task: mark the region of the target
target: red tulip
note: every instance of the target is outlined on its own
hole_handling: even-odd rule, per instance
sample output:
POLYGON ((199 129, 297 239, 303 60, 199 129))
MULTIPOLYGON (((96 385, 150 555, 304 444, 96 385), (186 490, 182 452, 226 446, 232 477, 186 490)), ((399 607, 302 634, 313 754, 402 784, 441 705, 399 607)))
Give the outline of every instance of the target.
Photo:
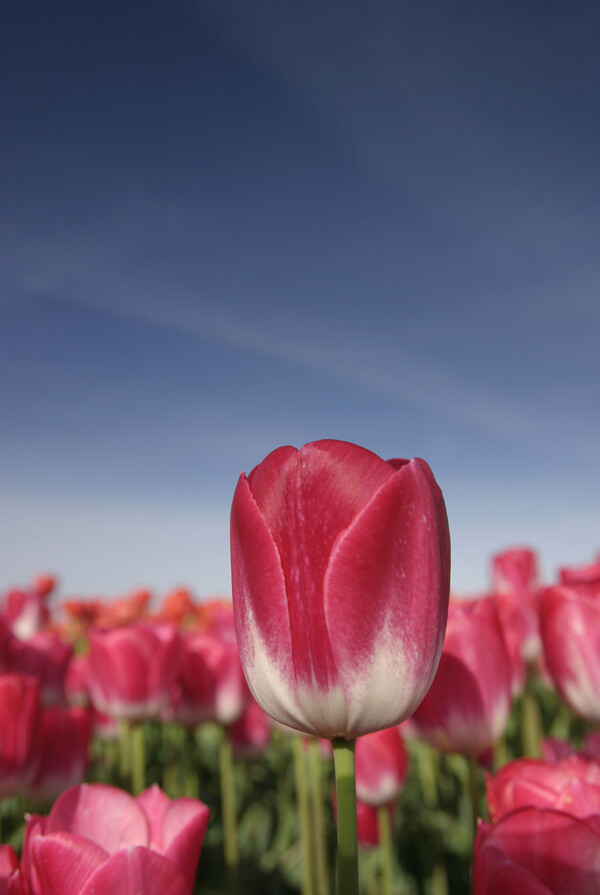
POLYGON ((42 629, 49 619, 49 611, 45 603, 46 593, 35 588, 28 590, 14 589, 7 594, 3 614, 8 627, 16 637, 26 640, 42 629))
POLYGON ((11 673, 0 675, 0 798, 25 791, 36 773, 39 756, 37 750, 40 725, 40 685, 37 679, 26 674, 11 673))
POLYGON ((356 790, 358 799, 375 807, 394 801, 402 789, 408 770, 408 757, 398 727, 392 727, 357 738, 355 755, 356 769, 356 790))
POLYGON ((284 447, 273 452, 247 476, 241 475, 233 498, 231 528, 233 594, 236 629, 244 671, 255 698, 272 717, 286 725, 317 736, 352 738, 399 723, 414 710, 430 686, 439 658, 445 627, 449 589, 450 548, 446 512, 441 492, 427 464, 421 460, 387 462, 357 445, 323 440, 300 448, 284 447))
POLYGON ((19 867, 19 862, 16 854, 10 845, 0 845, 0 895, 24 895, 23 882, 19 867))
POLYGON ((540 598, 540 628, 547 668, 561 697, 576 714, 588 720, 600 721, 600 600, 565 586, 554 586, 542 590, 540 598))
POLYGON ((64 641, 55 631, 44 630, 34 634, 26 640, 21 640, 15 637, 11 638, 7 650, 7 665, 10 670, 39 677, 42 699, 46 705, 65 704, 64 683, 69 663, 73 654, 73 645, 64 641))
POLYGON ((579 819, 561 811, 531 807, 524 807, 515 810, 501 818, 498 823, 490 825, 480 821, 475 846, 473 869, 473 895, 574 895, 596 895, 600 889, 600 826, 595 818, 586 820, 579 819))
POLYGON ((173 708, 176 719, 184 724, 193 725, 209 721, 216 721, 223 724, 230 724, 241 716, 247 704, 249 696, 240 661, 238 647, 232 632, 228 639, 209 632, 183 632, 181 639, 178 674, 173 690, 173 708))
POLYGON ((492 575, 494 588, 500 593, 509 593, 518 595, 525 592, 535 590, 539 586, 537 557, 534 551, 529 548, 513 548, 496 555, 492 559, 492 575))
POLYGON ((269 742, 271 730, 271 724, 269 718, 255 700, 251 698, 242 716, 229 727, 228 732, 235 755, 242 758, 258 758, 267 746, 269 742))
POLYGON ((490 749, 502 734, 508 720, 511 704, 511 683, 508 656, 493 604, 487 599, 469 604, 451 605, 445 642, 437 674, 429 692, 413 716, 414 721, 421 734, 429 743, 442 750, 476 757, 490 749))
POLYGON ((598 596, 600 593, 600 553, 595 561, 585 566, 577 567, 564 567, 559 570, 560 584, 577 588, 581 592, 586 593, 590 596, 598 596))
POLYGON ((490 817, 494 822, 517 808, 528 806, 556 809, 580 818, 600 814, 600 764, 574 755, 552 764, 539 760, 524 758, 509 763, 494 775, 488 775, 486 779, 486 794, 490 817))
POLYGON ((54 707, 46 709, 42 713, 38 748, 40 757, 40 761, 37 773, 28 790, 30 795, 42 802, 51 802, 68 788, 82 782, 85 776, 88 764, 88 750, 90 738, 90 718, 86 709, 54 707))
POLYGON ((89 637, 90 647, 88 662, 88 690, 93 706, 101 713, 120 719, 135 721, 156 717, 169 700, 170 690, 178 669, 179 653, 178 632, 174 626, 166 624, 150 624, 139 622, 125 627, 106 630, 92 630, 89 637))
POLYGON ((208 808, 197 800, 184 798, 171 801, 156 787, 147 790, 136 799, 120 789, 100 784, 83 785, 68 790, 56 801, 47 818, 28 816, 22 859, 22 868, 33 895, 112 895, 116 892, 131 895, 142 892, 146 895, 191 895, 199 856, 208 820, 208 808))

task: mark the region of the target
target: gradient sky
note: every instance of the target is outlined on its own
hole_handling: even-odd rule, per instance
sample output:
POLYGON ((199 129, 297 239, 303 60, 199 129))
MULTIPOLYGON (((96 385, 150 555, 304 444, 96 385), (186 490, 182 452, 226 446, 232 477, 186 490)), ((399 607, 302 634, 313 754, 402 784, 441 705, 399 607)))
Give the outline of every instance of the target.
POLYGON ((429 461, 446 497, 453 544, 453 587, 461 592, 485 587, 490 554, 521 543, 537 548, 546 580, 561 566, 589 562, 600 547, 600 11, 596 2, 500 3, 194 0, 18 1, 0 10, 0 422, 0 588, 24 582, 41 569, 58 572, 65 594, 116 596, 139 584, 161 591, 185 583, 200 595, 229 591, 228 513, 236 479, 278 445, 331 437, 355 441, 386 457, 418 455, 429 461))

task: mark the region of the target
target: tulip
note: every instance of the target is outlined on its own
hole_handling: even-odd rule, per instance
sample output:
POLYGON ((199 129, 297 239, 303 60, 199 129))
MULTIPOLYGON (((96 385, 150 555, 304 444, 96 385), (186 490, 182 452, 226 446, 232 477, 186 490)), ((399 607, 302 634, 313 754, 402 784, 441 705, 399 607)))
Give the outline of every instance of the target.
POLYGON ((88 691, 93 705, 99 712, 121 720, 138 721, 156 717, 169 700, 170 690, 178 668, 178 632, 174 626, 166 624, 149 624, 140 622, 121 628, 106 630, 97 629, 90 631, 90 649, 88 661, 88 691))
POLYGON ((395 725, 412 713, 427 691, 437 668, 445 628, 449 590, 450 547, 446 513, 441 492, 427 464, 421 460, 386 462, 365 449, 344 442, 319 441, 300 448, 284 447, 275 450, 247 476, 241 474, 233 499, 231 522, 232 575, 235 622, 242 664, 253 695, 266 712, 281 723, 316 736, 353 740, 356 736, 395 725))
POLYGON ((248 702, 249 696, 240 661, 238 647, 232 634, 227 638, 208 632, 184 632, 181 636, 178 673, 173 689, 173 707, 176 720, 191 726, 212 720, 227 725, 240 718, 248 702))
POLYGON ((494 775, 488 775, 486 779, 486 796, 491 820, 496 821, 517 808, 532 806, 559 810, 579 818, 600 814, 600 764, 572 755, 553 764, 533 759, 520 759, 509 763, 494 775))
POLYGON ((580 593, 572 587, 554 586, 542 590, 540 598, 540 628, 547 668, 560 695, 572 711, 586 720, 600 722, 600 603, 597 598, 580 593))
POLYGON ((559 570, 559 574, 560 584, 576 588, 581 592, 586 593, 590 596, 596 596, 600 594, 600 553, 595 561, 585 566, 577 567, 564 567, 559 570))
POLYGON ((445 642, 437 674, 429 692, 413 716, 413 720, 421 735, 432 745, 444 751, 477 757, 493 747, 504 731, 511 709, 511 684, 509 660, 493 604, 487 599, 470 604, 451 605, 445 642))
POLYGON ((81 708, 66 709, 59 707, 45 709, 42 714, 38 747, 40 758, 37 774, 29 787, 29 793, 37 800, 43 802, 51 802, 65 790, 83 781, 88 765, 88 750, 90 739, 90 718, 88 712, 81 708))
POLYGON ((251 699, 242 716, 230 725, 227 732, 232 744, 234 755, 241 758, 258 759, 269 743, 271 728, 270 720, 255 700, 251 699))
POLYGON ((182 798, 171 801, 155 786, 143 793, 136 799, 119 789, 101 784, 86 784, 68 789, 54 804, 47 818, 28 816, 22 859, 23 871, 33 895, 111 895, 115 892, 132 895, 142 891, 146 895, 191 895, 199 856, 208 820, 208 808, 196 799, 182 798))
POLYGON ((26 674, 10 673, 0 675, 0 798, 25 791, 36 773, 39 757, 37 749, 40 725, 40 685, 37 679, 26 674))
POLYGON ((38 677, 40 681, 40 690, 43 701, 46 705, 65 704, 64 682, 73 653, 73 645, 64 641, 55 631, 44 630, 34 634, 26 640, 21 640, 15 637, 11 638, 8 645, 6 662, 9 670, 28 674, 38 677))
POLYGON ((7 594, 3 615, 10 629, 15 636, 21 639, 26 640, 40 631, 49 619, 49 611, 45 603, 47 593, 43 589, 35 588, 28 590, 14 589, 7 594))
POLYGON ((8 845, 0 845, 0 895, 24 895, 24 890, 22 877, 20 871, 18 858, 12 847, 8 845))
POLYGON ((524 807, 515 810, 504 816, 495 824, 480 822, 475 845, 473 869, 473 895, 574 895, 596 895, 600 888, 600 830, 595 818, 583 820, 558 810, 524 807))
POLYGON ((356 781, 357 799, 375 807, 393 802, 403 787, 408 771, 408 757, 398 727, 393 727, 366 735, 357 740, 355 757, 356 763, 356 781))

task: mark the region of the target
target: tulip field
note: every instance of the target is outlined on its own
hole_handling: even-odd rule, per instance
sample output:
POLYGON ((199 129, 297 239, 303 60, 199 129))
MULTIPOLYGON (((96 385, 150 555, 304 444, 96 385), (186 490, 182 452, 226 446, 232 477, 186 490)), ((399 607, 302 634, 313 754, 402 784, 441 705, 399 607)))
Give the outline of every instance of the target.
POLYGON ((450 596, 450 537, 442 493, 425 461, 384 460, 356 445, 329 441, 275 451, 237 484, 231 516, 232 598, 201 600, 184 588, 157 598, 142 590, 117 599, 59 599, 55 578, 45 574, 0 595, 0 895, 259 895, 342 895, 583 895, 600 892, 600 557, 585 567, 562 567, 555 581, 541 582, 536 554, 524 546, 491 555, 488 593, 450 596))

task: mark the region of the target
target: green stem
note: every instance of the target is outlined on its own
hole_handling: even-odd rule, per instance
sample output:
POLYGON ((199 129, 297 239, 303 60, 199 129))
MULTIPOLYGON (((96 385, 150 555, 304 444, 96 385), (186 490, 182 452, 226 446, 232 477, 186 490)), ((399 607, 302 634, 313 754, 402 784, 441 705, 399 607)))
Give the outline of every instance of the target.
POLYGON ((481 815, 481 800, 480 779, 479 766, 475 757, 469 756, 467 760, 469 773, 469 791, 471 810, 472 829, 474 837, 477 830, 478 819, 481 815))
POLYGON ((390 814, 388 805, 379 805, 377 811, 377 815, 379 839, 379 848, 382 878, 381 895, 392 895, 393 891, 393 872, 394 862, 393 857, 392 836, 390 814))
POLYGON ((299 821, 299 835, 302 866, 301 889, 302 895, 314 895, 312 850, 311 845, 311 826, 306 763, 304 751, 304 736, 293 736, 293 752, 296 792, 299 821))
POLYGON ((537 758, 542 758, 542 726, 540 710, 536 697, 530 690, 530 683, 529 681, 522 698, 522 749, 524 757, 537 758))
POLYGON ((333 739, 333 746, 337 807, 338 857, 338 895, 359 895, 358 867, 358 852, 355 769, 355 740, 333 739))
POLYGON ((136 723, 130 729, 131 757, 132 765, 131 769, 132 777, 132 789, 134 797, 138 795, 145 789, 146 774, 145 743, 145 731, 142 723, 136 723))
POLYGON ((121 720, 119 724, 119 768, 122 785, 126 780, 128 785, 131 775, 132 760, 131 751, 130 723, 126 720, 121 720))
POLYGON ((219 763, 224 849, 225 861, 227 870, 228 888, 229 895, 235 895, 238 891, 239 865, 239 859, 237 837, 234 774, 232 746, 226 730, 223 728, 219 752, 219 763))
POLYGON ((309 761, 312 795, 312 816, 314 841, 314 857, 317 895, 329 895, 329 889, 324 817, 323 812, 323 798, 321 758, 318 740, 312 736, 309 745, 309 761))

